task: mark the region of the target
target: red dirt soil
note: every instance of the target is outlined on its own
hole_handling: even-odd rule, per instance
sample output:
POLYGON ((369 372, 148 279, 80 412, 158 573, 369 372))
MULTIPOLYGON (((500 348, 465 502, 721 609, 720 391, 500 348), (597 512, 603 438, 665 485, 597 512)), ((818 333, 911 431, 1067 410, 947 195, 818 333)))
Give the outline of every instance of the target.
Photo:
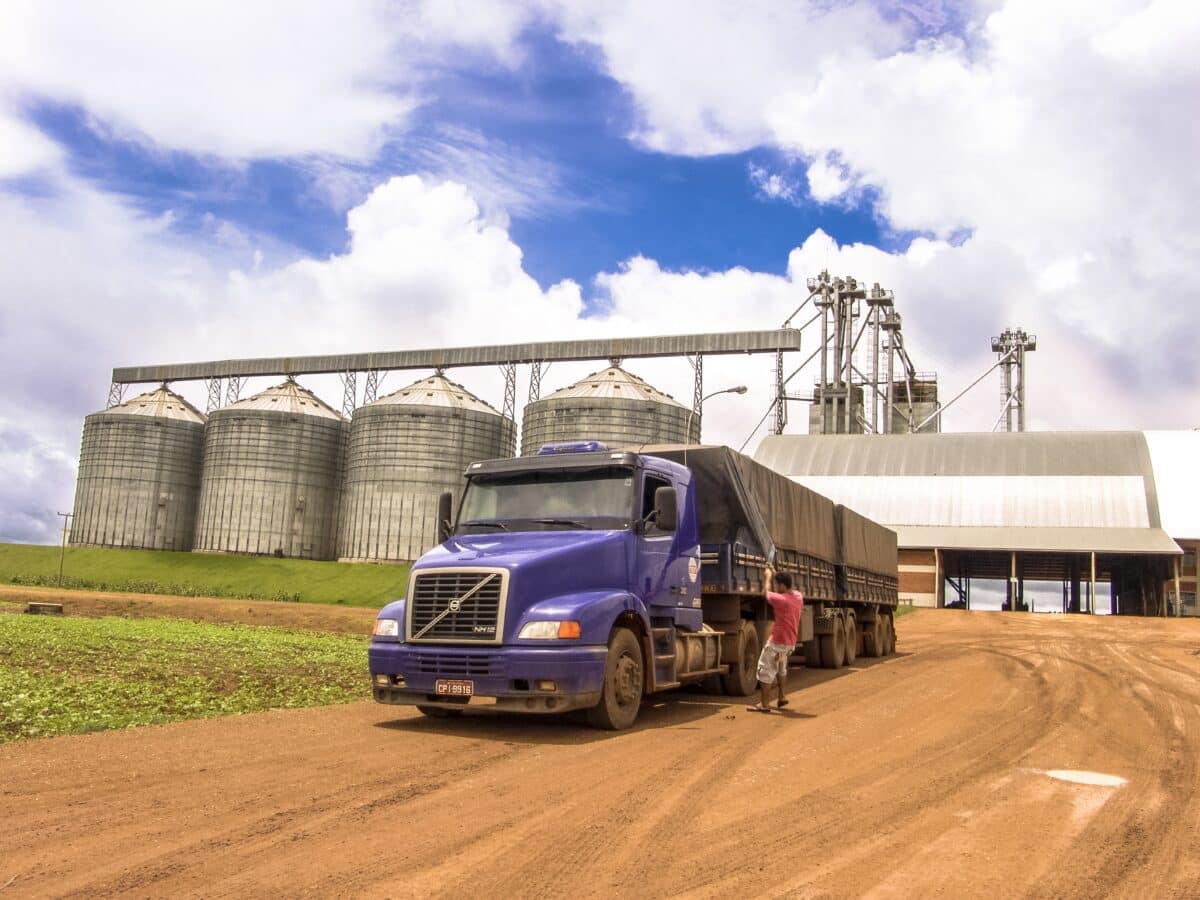
POLYGON ((1196 774, 1200 747, 1200 622, 923 611, 898 621, 900 654, 888 660, 861 660, 850 670, 792 673, 788 714, 754 715, 739 701, 683 691, 652 699, 633 731, 615 734, 592 732, 575 720, 477 716, 448 721, 425 719, 414 711, 363 703, 10 744, 0 749, 0 897, 96 895, 179 896, 561 896, 1044 897, 1200 897, 1200 804, 1196 774), (1121 786, 1078 784, 1049 777, 1049 770, 1083 770, 1127 779, 1121 786))

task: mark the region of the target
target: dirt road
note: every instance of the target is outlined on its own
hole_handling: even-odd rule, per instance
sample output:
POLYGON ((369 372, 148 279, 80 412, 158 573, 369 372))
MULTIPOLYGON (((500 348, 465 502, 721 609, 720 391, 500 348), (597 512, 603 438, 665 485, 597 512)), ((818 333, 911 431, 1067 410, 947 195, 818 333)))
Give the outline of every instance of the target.
POLYGON ((462 894, 498 896, 1127 897, 1200 897, 1200 806, 1196 774, 1200 739, 1200 622, 926 611, 899 621, 901 656, 845 671, 798 673, 791 679, 791 715, 759 716, 726 699, 680 692, 655 702, 632 732, 613 735, 589 731, 573 722, 477 717, 446 723, 366 703, 6 745, 0 757, 0 896, 417 896, 462 894))

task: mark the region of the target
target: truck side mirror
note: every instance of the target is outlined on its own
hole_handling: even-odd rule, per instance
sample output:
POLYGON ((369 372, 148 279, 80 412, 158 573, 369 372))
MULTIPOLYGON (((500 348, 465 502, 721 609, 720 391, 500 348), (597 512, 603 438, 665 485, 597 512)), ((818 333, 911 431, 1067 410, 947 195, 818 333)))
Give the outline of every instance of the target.
POLYGON ((452 492, 444 492, 438 497, 437 516, 437 544, 443 543, 450 537, 452 525, 451 521, 453 497, 452 492))
POLYGON ((672 532, 676 530, 678 518, 677 496, 674 488, 669 486, 657 487, 654 496, 654 524, 659 531, 672 532))

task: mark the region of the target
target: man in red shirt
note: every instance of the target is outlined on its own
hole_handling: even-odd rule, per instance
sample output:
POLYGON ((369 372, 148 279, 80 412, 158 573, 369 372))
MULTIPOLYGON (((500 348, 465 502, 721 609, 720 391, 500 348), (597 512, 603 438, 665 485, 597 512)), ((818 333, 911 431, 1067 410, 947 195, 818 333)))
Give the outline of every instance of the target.
POLYGON ((797 643, 804 600, 802 593, 794 589, 791 576, 786 573, 776 574, 768 567, 765 574, 765 598, 774 611, 774 624, 769 638, 760 655, 757 672, 760 694, 760 702, 747 708, 752 711, 770 713, 769 700, 770 688, 773 683, 778 686, 778 708, 782 709, 788 702, 784 693, 787 671, 787 660, 794 650, 797 643), (772 591, 776 586, 781 592, 772 591))

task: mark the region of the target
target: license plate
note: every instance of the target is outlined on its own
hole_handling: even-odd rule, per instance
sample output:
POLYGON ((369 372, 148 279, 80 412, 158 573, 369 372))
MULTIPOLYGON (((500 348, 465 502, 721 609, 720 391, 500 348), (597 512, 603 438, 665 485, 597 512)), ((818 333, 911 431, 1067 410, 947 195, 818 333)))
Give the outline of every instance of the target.
POLYGON ((435 694, 441 696, 467 697, 473 696, 474 690, 474 683, 470 680, 457 680, 439 679, 435 681, 435 694))

